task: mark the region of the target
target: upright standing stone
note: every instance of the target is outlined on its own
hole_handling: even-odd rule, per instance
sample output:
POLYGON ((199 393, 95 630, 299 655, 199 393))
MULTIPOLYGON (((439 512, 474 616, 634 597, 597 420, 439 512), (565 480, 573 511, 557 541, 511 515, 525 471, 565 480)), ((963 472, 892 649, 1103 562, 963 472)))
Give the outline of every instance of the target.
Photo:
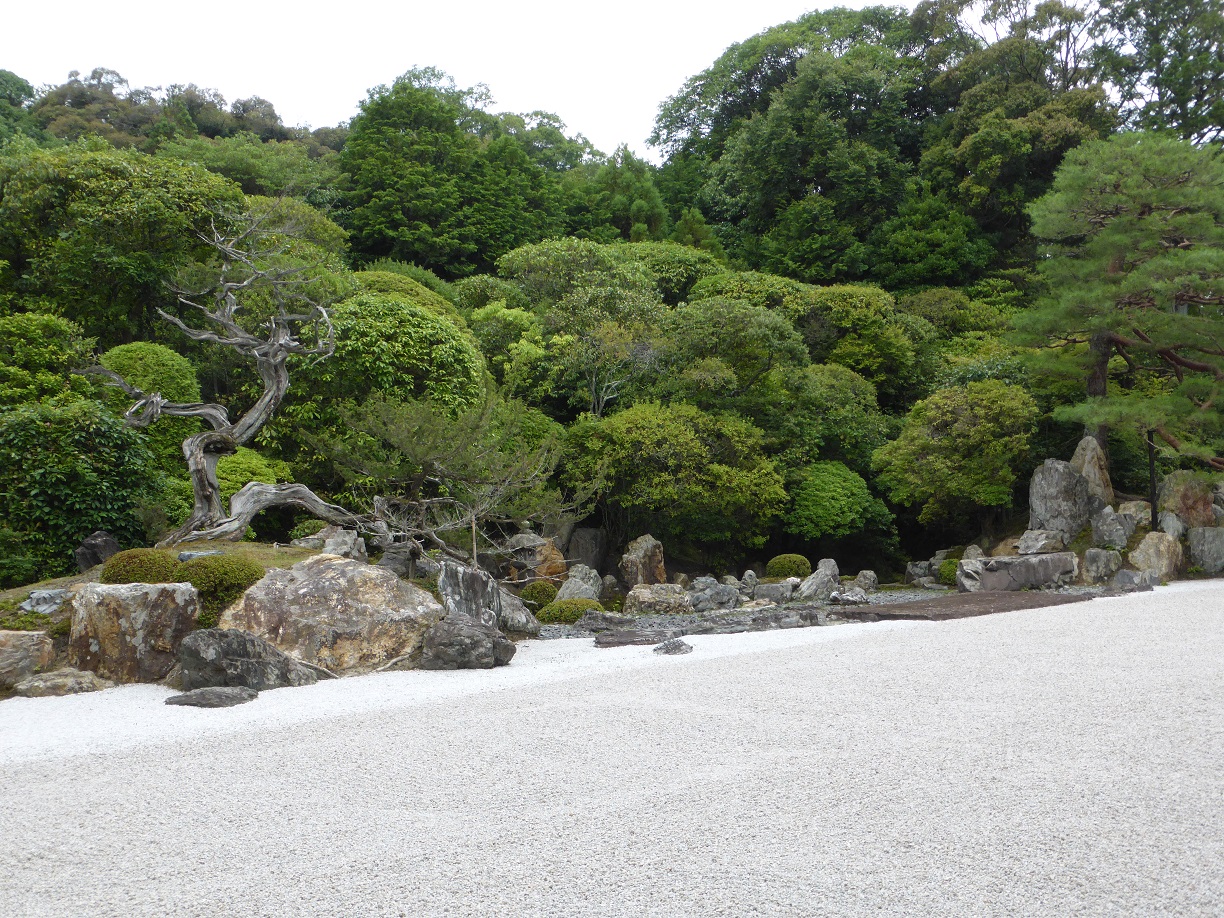
POLYGON ((626 586, 631 588, 640 584, 665 584, 667 580, 662 543, 647 533, 630 542, 619 564, 621 579, 626 586))
POLYGON ((351 559, 363 563, 368 563, 368 556, 365 541, 357 532, 350 530, 340 530, 325 541, 322 549, 324 553, 351 559))
POLYGON ((79 570, 83 572, 103 563, 121 549, 118 541, 110 534, 104 531, 96 531, 83 540, 79 547, 75 549, 74 556, 79 570))
POLYGON ((467 567, 448 559, 441 562, 441 569, 437 579, 439 595, 448 614, 464 616, 496 628, 500 603, 499 585, 494 578, 482 570, 467 567))
POLYGON ((839 581, 840 575, 838 566, 835 560, 830 558, 818 560, 818 562, 816 570, 825 572, 835 581, 839 581))
POLYGON ((1224 572, 1224 529, 1214 527, 1190 528, 1188 535, 1191 563, 1207 574, 1212 575, 1224 572))
POLYGON ((1188 529, 1215 526, 1215 515, 1213 511, 1214 496, 1211 483, 1195 473, 1183 470, 1173 472, 1162 481, 1158 494, 1158 510, 1168 511, 1176 514, 1188 529))
POLYGON ((602 570, 607 554, 607 533, 603 528, 580 527, 574 530, 571 536, 566 554, 571 561, 580 564, 597 571, 602 570))
POLYGON ((1097 440, 1091 436, 1085 436, 1079 443, 1071 461, 1071 468, 1087 480, 1090 493, 1099 498, 1106 504, 1113 504, 1114 492, 1109 475, 1107 459, 1097 440))
POLYGON ((1091 492, 1088 481, 1071 467, 1070 463, 1048 458, 1033 474, 1030 485, 1030 530, 1055 530, 1063 534, 1067 542, 1072 541, 1088 524, 1092 516, 1105 506, 1105 502, 1091 492))

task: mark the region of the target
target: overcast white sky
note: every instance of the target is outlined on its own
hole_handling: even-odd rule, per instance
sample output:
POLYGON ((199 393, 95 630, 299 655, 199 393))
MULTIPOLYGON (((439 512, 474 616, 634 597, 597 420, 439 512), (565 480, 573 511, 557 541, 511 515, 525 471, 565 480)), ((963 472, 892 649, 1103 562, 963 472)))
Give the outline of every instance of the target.
POLYGON ((615 0, 609 3, 551 0, 429 2, 374 0, 324 3, 215 0, 192 3, 170 0, 120 0, 108 3, 61 0, 45 7, 33 3, 7 4, 0 30, 0 65, 37 85, 64 82, 69 71, 107 67, 121 73, 133 87, 190 83, 219 90, 229 102, 256 94, 272 101, 287 124, 332 125, 351 118, 369 88, 388 82, 414 66, 435 66, 451 74, 460 85, 488 84, 498 111, 552 111, 606 153, 623 141, 643 155, 659 103, 712 62, 728 45, 815 8, 869 5, 860 0, 751 0, 739 3, 687 0, 615 0))

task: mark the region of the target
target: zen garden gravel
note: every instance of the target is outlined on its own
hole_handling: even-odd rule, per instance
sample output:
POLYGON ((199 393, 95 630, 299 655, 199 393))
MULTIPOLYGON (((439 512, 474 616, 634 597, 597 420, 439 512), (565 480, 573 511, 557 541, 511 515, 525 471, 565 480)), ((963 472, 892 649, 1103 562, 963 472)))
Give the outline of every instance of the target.
POLYGON ((403 915, 407 916, 1220 915, 1224 905, 1224 582, 1204 581, 1066 605, 937 622, 890 622, 685 639, 693 653, 665 657, 642 645, 596 651, 590 639, 524 642, 511 666, 489 671, 387 673, 268 691, 249 704, 215 710, 165 706, 170 690, 143 684, 65 698, 11 699, 0 705, 0 912, 7 916, 403 915))

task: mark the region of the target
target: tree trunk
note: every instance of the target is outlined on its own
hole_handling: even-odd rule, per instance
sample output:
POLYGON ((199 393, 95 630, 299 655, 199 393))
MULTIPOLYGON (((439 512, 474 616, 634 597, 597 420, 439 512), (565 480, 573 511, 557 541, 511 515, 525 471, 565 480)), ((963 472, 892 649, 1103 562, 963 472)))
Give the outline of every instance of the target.
POLYGON ((252 482, 243 487, 230 501, 230 516, 216 521, 208 527, 185 531, 186 525, 159 543, 159 547, 169 547, 182 542, 217 540, 240 541, 254 517, 263 511, 275 507, 289 506, 302 509, 327 522, 342 526, 361 526, 363 518, 342 507, 326 502, 304 485, 294 483, 274 484, 252 482))
MULTIPOLYGON (((1107 396, 1108 382, 1108 364, 1113 351, 1113 336, 1109 331, 1094 332, 1090 339, 1090 351, 1093 359, 1087 382, 1087 395, 1091 398, 1103 398, 1107 396)), ((1085 427, 1085 435, 1094 437, 1108 458, 1108 427, 1103 425, 1085 427)))

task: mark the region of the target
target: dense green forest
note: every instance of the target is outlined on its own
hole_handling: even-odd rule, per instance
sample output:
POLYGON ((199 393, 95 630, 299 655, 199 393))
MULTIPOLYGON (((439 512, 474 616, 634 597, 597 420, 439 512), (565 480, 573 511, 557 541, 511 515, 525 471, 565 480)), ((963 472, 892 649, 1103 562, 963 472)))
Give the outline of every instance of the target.
MULTIPOLYGON (((314 130, 286 127, 267 99, 227 100, 193 84, 137 89, 106 68, 43 89, 0 69, 0 586, 67 571, 77 541, 99 528, 132 545, 158 540, 192 513, 193 491, 180 444, 203 429, 199 418, 167 416, 143 429, 122 421, 135 398, 80 370, 101 365, 141 392, 176 403, 217 403, 235 417, 257 406, 269 387, 246 337, 273 334, 287 315, 306 344, 287 360, 289 386, 270 421, 215 448, 222 501, 250 481, 299 482, 339 505, 386 517, 395 531, 483 548, 530 518, 546 529, 568 514, 607 527, 614 545, 651 531, 675 558, 727 570, 787 549, 896 570, 906 554, 1012 526, 1032 467, 1048 456, 1067 458, 1087 426, 1106 442, 1118 490, 1146 495, 1150 438, 1162 469, 1224 470, 1224 156, 1224 18, 1213 0, 962 4, 926 0, 913 11, 887 6, 814 12, 736 43, 661 105, 652 138, 661 166, 621 148, 602 153, 548 112, 496 112, 485 87, 462 89, 437 69, 416 69, 370 92, 349 124, 314 130), (228 276, 234 328, 210 338, 202 301, 228 276)), ((258 537, 284 540, 305 517, 271 509, 253 522, 258 537)))

